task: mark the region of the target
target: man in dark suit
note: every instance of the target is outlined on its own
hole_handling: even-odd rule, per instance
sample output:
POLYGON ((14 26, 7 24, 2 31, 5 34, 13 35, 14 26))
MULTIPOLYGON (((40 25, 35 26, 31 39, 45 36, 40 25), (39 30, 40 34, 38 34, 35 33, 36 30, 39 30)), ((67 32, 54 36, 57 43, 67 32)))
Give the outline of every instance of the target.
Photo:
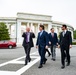
POLYGON ((40 64, 38 68, 42 68, 43 66, 43 64, 45 64, 47 60, 45 57, 46 50, 48 47, 49 40, 48 35, 49 34, 45 31, 44 30, 44 26, 42 25, 41 24, 39 28, 40 32, 38 34, 36 46, 37 49, 38 47, 39 54, 41 59, 40 60, 40 64))
POLYGON ((57 33, 54 32, 54 28, 49 29, 51 30, 51 33, 49 33, 49 43, 52 55, 52 60, 55 61, 56 59, 56 45, 58 45, 58 42, 57 33))
POLYGON ((45 49, 48 54, 48 56, 49 58, 51 54, 49 50, 47 49, 45 49))
POLYGON ((70 57, 69 50, 72 46, 72 41, 71 32, 67 30, 67 26, 66 25, 62 25, 62 32, 60 34, 60 41, 59 42, 60 46, 59 46, 61 49, 61 59, 62 67, 60 68, 64 69, 65 68, 65 56, 67 59, 67 65, 66 66, 69 66, 70 64, 70 57))
POLYGON ((33 40, 34 37, 35 39, 35 36, 33 32, 30 32, 30 28, 26 28, 26 32, 23 33, 22 37, 24 38, 23 42, 22 46, 23 45, 26 55, 25 61, 25 65, 27 65, 27 63, 31 61, 30 54, 31 47, 34 47, 33 40))

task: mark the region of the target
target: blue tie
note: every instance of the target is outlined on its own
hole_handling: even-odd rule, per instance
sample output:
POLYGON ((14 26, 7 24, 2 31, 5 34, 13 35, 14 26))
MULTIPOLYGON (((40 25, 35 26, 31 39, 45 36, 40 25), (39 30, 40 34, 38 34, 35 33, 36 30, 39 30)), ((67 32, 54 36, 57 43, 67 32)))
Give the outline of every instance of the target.
POLYGON ((42 34, 42 32, 40 32, 40 37, 42 34))

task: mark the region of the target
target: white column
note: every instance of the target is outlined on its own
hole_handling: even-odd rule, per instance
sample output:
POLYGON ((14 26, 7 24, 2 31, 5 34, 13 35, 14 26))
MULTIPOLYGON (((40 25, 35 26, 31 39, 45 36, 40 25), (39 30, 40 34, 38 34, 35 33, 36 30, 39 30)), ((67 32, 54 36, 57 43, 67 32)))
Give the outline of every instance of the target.
POLYGON ((31 23, 31 29, 33 32, 33 23, 31 23))
POLYGON ((10 35, 10 39, 11 37, 11 26, 12 25, 8 24, 8 31, 10 35))
POLYGON ((55 31, 58 35, 58 30, 56 26, 55 29, 55 31))
POLYGON ((34 25, 34 31, 36 38, 37 36, 37 25, 34 25))
POLYGON ((10 24, 6 23, 9 34, 10 34, 10 24))
POLYGON ((39 24, 43 25, 43 23, 41 23, 39 24))
POLYGON ((16 26, 17 30, 16 28, 17 32, 17 35, 16 33, 17 39, 17 44, 21 44, 22 42, 21 36, 22 38, 21 31, 21 22, 19 21, 17 21, 17 28, 16 26))
POLYGON ((38 30, 38 24, 36 24, 36 36, 37 38, 38 30))
POLYGON ((40 23, 38 23, 38 29, 37 29, 39 33, 39 29, 40 23))
POLYGON ((27 27, 29 27, 29 21, 27 24, 27 27))
POLYGON ((9 25, 10 24, 6 23, 7 27, 7 29, 9 29, 9 25))
POLYGON ((48 23, 48 32, 49 34, 51 27, 52 29, 52 23, 48 23))
POLYGON ((9 25, 9 32, 11 36, 11 25, 9 25))
POLYGON ((59 35, 59 26, 57 26, 57 35, 59 35))
POLYGON ((33 27, 33 23, 31 23, 31 29, 33 27))
POLYGON ((16 31, 17 27, 16 29, 16 24, 14 24, 14 37, 16 42, 16 31))

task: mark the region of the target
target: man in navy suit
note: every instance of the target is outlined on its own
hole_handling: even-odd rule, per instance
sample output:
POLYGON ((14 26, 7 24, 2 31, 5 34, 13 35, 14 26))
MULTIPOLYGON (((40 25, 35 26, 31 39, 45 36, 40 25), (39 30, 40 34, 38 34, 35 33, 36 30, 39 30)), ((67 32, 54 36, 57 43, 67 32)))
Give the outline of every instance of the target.
POLYGON ((39 54, 41 59, 40 60, 40 64, 38 68, 42 68, 43 66, 43 64, 45 64, 47 60, 45 57, 46 49, 48 49, 48 45, 49 41, 48 34, 44 29, 44 26, 42 25, 41 24, 39 28, 40 32, 39 31, 36 44, 36 48, 38 48, 39 54))
POLYGON ((54 28, 51 28, 51 33, 49 33, 49 43, 52 55, 52 60, 55 61, 56 59, 56 45, 58 45, 58 42, 57 33, 54 32, 54 28))

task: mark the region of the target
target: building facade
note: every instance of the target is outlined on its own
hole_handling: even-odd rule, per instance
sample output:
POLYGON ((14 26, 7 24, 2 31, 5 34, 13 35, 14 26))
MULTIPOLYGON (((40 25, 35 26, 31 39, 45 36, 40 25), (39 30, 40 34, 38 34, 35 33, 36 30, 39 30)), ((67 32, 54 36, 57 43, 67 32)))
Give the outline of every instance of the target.
MULTIPOLYGON (((66 24, 65 23, 58 22, 54 21, 52 21, 52 16, 44 15, 33 14, 25 13, 17 13, 17 17, 0 17, 0 22, 4 22, 7 26, 7 27, 9 30, 9 32, 11 40, 16 41, 18 45, 19 44, 22 44, 23 39, 22 36, 23 32, 27 31, 26 30, 25 31, 26 27, 30 27, 31 28, 31 32, 32 30, 35 34, 37 38, 37 35, 39 31, 39 25, 42 24, 45 26, 45 30, 49 33, 51 28, 53 27, 55 30, 55 31, 58 35, 59 36, 60 31, 61 33, 61 28, 62 24, 66 24)), ((72 26, 67 24, 66 23, 67 26, 69 31, 71 31, 72 35, 72 39, 73 37, 73 30, 74 30, 72 26)))

